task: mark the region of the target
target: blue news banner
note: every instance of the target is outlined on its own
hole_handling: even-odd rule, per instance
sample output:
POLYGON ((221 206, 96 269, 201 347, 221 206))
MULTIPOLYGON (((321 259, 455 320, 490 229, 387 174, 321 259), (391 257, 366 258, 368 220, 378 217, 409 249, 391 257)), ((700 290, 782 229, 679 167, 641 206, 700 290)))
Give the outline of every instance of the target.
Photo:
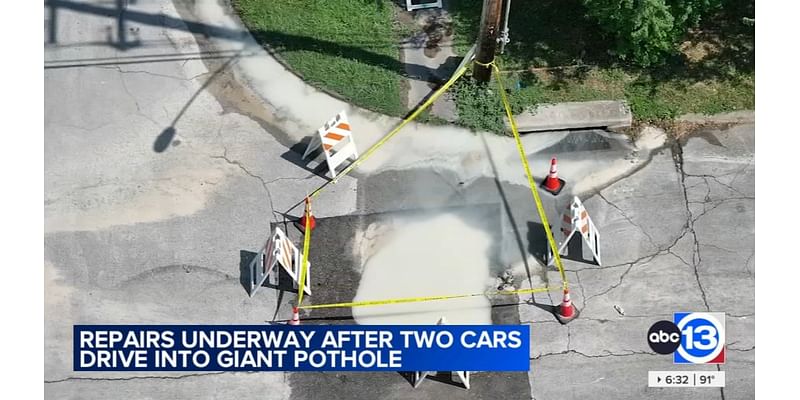
POLYGON ((73 370, 78 371, 529 371, 529 325, 319 325, 312 326, 258 325, 74 325, 73 370))

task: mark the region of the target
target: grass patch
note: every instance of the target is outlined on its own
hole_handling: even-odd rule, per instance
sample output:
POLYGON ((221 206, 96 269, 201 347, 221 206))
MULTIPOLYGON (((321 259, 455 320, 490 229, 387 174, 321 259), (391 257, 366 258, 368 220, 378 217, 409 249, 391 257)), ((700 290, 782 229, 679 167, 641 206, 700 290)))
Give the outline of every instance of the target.
MULTIPOLYGON (((512 41, 498 58, 515 112, 533 108, 539 104, 607 99, 626 99, 638 122, 668 121, 686 113, 716 114, 722 112, 754 108, 754 28, 742 23, 742 17, 753 15, 747 0, 726 0, 737 7, 725 7, 724 12, 687 36, 680 53, 663 66, 643 70, 619 62, 607 49, 611 47, 597 25, 586 17, 580 0, 513 1, 509 23, 512 41)), ((399 40, 412 34, 409 22, 397 23, 400 10, 391 0, 233 0, 242 20, 260 42, 269 46, 309 83, 337 94, 356 105, 393 116, 402 116, 407 113, 404 100, 404 67, 400 60, 399 40)), ((504 132, 502 107, 494 85, 487 89, 478 87, 466 77, 452 89, 458 106, 459 123, 473 129, 504 132)), ((483 0, 459 0, 450 3, 456 53, 463 55, 476 39, 483 0)), ((434 123, 445 122, 426 113, 419 121, 434 123)))
POLYGON ((405 29, 394 22, 396 9, 390 0, 234 0, 234 4, 243 22, 258 41, 276 51, 285 62, 308 82, 316 86, 336 93, 350 102, 359 106, 393 116, 401 116, 407 111, 401 96, 401 81, 404 71, 399 59, 399 40, 405 29))
MULTIPOLYGON (((747 6, 729 7, 698 30, 688 34, 680 52, 664 65, 644 70, 622 63, 607 51, 609 43, 595 23, 584 17, 586 11, 579 0, 512 1, 510 22, 511 43, 506 46, 504 54, 496 58, 506 73, 504 79, 510 88, 509 96, 516 109, 529 108, 546 103, 608 99, 627 99, 637 122, 669 121, 685 113, 715 114, 722 112, 755 108, 754 28, 742 23, 742 17, 753 15, 747 6)), ((482 0, 461 0, 452 4, 456 49, 459 54, 465 54, 477 36, 482 0)), ((494 100, 486 98, 487 105, 474 104, 484 97, 456 96, 460 122, 468 127, 485 129, 499 133, 504 131, 503 124, 478 115, 482 109, 492 108, 494 100)), ((743 0, 728 0, 744 4, 743 0)))
POLYGON ((457 106, 458 123, 473 130, 482 130, 499 133, 503 133, 504 129, 504 119, 505 113, 502 101, 494 85, 488 87, 476 84, 471 78, 465 76, 455 83, 451 89, 453 93, 457 106))

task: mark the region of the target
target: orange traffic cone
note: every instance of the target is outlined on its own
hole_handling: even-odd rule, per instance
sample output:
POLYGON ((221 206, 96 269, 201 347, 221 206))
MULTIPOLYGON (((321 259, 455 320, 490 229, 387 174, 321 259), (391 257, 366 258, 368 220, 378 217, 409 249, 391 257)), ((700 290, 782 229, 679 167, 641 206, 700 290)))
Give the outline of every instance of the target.
POLYGON ((549 173, 547 177, 540 186, 541 187, 550 193, 554 195, 558 195, 565 185, 565 181, 557 177, 557 161, 555 156, 551 160, 551 164, 549 173))
POLYGON ((313 214, 309 211, 308 215, 303 215, 297 223, 297 226, 300 231, 304 233, 307 228, 313 231, 316 225, 316 222, 313 214))
POLYGON ((310 201, 307 196, 306 200, 306 214, 301 217, 296 223, 296 225, 300 231, 304 233, 307 228, 313 231, 316 225, 316 222, 310 208, 310 201))
POLYGON ((293 310, 293 314, 292 319, 287 323, 290 325, 300 325, 299 313, 299 309, 296 307, 294 307, 293 310))
POLYGON ((578 311, 572 303, 570 297, 568 289, 564 289, 564 294, 563 301, 557 309, 556 316, 559 321, 563 324, 565 324, 569 322, 578 316, 578 311))

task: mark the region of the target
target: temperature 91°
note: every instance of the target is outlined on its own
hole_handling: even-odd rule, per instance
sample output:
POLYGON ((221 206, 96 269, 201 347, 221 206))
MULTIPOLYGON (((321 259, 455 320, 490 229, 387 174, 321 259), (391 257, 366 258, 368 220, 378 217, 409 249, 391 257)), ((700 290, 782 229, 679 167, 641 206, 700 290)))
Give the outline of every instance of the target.
POLYGON ((702 386, 707 385, 712 385, 716 376, 712 374, 707 374, 709 375, 697 373, 699 374, 696 374, 697 384, 698 385, 702 386))

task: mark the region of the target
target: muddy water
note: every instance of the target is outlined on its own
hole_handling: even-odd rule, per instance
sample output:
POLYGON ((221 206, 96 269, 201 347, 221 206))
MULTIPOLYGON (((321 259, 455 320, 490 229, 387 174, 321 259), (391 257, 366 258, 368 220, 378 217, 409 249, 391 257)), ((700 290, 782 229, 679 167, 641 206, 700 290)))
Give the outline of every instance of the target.
MULTIPOLYGON (((492 239, 488 233, 467 223, 454 214, 446 213, 425 218, 417 218, 405 221, 395 221, 391 230, 372 251, 365 263, 355 301, 426 296, 483 293, 487 288, 487 282, 490 278, 490 248, 492 239)), ((484 295, 471 298, 353 308, 353 315, 358 324, 435 324, 443 315, 450 324, 492 324, 490 303, 484 295)))

